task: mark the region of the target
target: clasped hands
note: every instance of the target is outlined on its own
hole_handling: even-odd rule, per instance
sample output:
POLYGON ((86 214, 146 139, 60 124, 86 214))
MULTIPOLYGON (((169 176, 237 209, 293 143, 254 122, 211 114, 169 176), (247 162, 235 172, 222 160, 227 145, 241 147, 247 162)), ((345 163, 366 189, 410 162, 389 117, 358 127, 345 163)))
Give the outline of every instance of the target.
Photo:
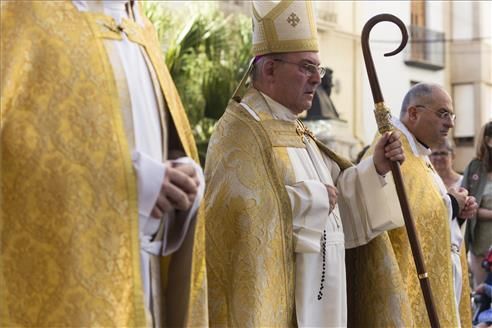
POLYGON ((468 195, 468 190, 462 187, 457 188, 453 187, 448 190, 448 193, 454 197, 458 203, 459 208, 459 212, 458 217, 462 219, 466 219, 474 217, 478 209, 478 205, 476 201, 475 197, 468 195))
POLYGON ((166 166, 165 175, 161 185, 161 189, 155 205, 151 212, 151 217, 160 219, 164 214, 173 210, 178 210, 185 211, 190 209, 193 204, 198 191, 198 187, 200 182, 196 171, 193 164, 185 164, 169 161, 164 164, 166 166))

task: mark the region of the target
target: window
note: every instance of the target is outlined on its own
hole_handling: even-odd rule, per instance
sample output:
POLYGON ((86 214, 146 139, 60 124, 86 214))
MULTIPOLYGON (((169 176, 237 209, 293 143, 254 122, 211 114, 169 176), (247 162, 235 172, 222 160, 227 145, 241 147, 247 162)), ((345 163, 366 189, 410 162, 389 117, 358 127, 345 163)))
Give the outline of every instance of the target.
POLYGON ((411 24, 409 27, 409 49, 406 54, 405 63, 408 65, 433 70, 439 70, 444 68, 444 33, 428 29, 426 23, 426 1, 418 0, 412 0, 410 4, 411 6, 411 24))

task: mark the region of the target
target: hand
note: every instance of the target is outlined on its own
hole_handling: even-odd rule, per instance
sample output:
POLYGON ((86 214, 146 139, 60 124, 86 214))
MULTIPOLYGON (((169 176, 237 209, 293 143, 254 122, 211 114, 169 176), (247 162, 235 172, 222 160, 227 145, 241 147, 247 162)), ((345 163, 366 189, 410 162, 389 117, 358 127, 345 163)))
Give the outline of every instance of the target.
POLYGON ((338 191, 336 187, 329 185, 325 185, 328 195, 330 207, 329 213, 331 213, 334 209, 337 203, 338 191))
POLYGON ((480 294, 484 294, 485 292, 486 285, 483 283, 480 284, 476 287, 475 292, 480 294))
POLYGON ((191 164, 186 164, 173 162, 172 164, 173 168, 174 168, 180 171, 185 174, 194 181, 194 189, 191 190, 191 193, 188 193, 189 198, 192 204, 194 200, 198 191, 198 187, 200 183, 200 181, 194 166, 191 164))
POLYGON ((479 294, 484 294, 490 297, 492 293, 492 286, 485 283, 481 283, 476 287, 475 292, 479 294))
POLYGON ((384 175, 391 170, 391 161, 403 163, 405 157, 401 141, 400 140, 401 133, 398 131, 391 132, 386 132, 378 141, 375 147, 373 159, 376 170, 379 175, 384 175))
MULTIPOLYGON (((462 214, 461 213, 465 207, 466 202, 468 198, 468 190, 462 187, 457 188, 453 187, 449 188, 448 193, 452 195, 455 198, 458 203, 459 209, 458 213, 462 214)), ((461 217, 461 215, 458 216, 461 217)))
POLYGON ((475 197, 471 196, 469 196, 465 202, 465 204, 463 210, 459 213, 459 217, 463 219, 467 219, 470 218, 475 217, 476 214, 478 210, 478 204, 476 201, 475 197))
POLYGON ((180 164, 169 162, 165 163, 166 169, 166 173, 162 183, 160 193, 153 209, 152 208, 151 216, 155 218, 161 218, 163 214, 174 210, 180 210, 185 211, 189 209, 193 203, 198 190, 199 180, 193 165, 189 164, 180 164))

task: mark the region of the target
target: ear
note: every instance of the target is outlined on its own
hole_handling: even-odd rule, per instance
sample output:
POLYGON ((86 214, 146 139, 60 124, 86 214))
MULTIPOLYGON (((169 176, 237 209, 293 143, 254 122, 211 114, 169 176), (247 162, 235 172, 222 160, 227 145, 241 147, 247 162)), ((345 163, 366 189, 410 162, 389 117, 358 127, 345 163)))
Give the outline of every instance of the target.
POLYGON ((408 119, 411 121, 413 121, 417 120, 418 116, 418 109, 416 107, 412 106, 410 106, 407 110, 408 119))
POLYGON ((268 81, 272 81, 274 79, 275 63, 273 60, 267 60, 262 66, 262 74, 268 81))

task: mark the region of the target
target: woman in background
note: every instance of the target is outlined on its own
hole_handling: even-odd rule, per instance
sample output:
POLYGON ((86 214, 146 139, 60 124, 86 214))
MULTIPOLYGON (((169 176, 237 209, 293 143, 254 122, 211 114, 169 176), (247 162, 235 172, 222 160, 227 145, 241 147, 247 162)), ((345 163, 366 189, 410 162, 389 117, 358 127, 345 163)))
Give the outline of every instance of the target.
POLYGON ((487 253, 489 248, 492 244, 492 121, 489 121, 481 130, 477 144, 476 156, 465 169, 462 186, 469 190, 469 194, 474 196, 479 206, 476 216, 468 221, 465 237, 469 250, 470 268, 473 274, 474 286, 477 286, 485 280, 487 274, 481 265, 483 259, 487 253))
POLYGON ((433 148, 430 157, 430 159, 435 169, 443 181, 447 189, 452 187, 459 188, 461 185, 463 176, 456 172, 453 168, 453 161, 455 157, 454 150, 448 140, 447 140, 437 148, 433 148))

